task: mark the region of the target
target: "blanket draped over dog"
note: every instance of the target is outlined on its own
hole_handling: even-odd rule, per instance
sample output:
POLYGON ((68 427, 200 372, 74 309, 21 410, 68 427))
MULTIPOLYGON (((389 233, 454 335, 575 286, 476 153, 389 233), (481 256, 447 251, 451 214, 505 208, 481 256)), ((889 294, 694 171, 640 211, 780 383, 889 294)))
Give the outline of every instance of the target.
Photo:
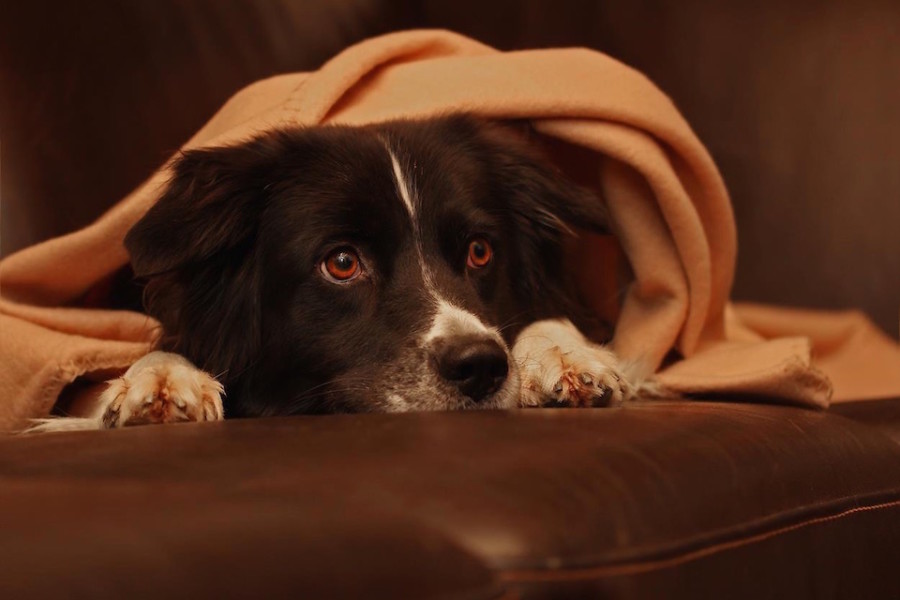
MULTIPOLYGON (((544 141, 580 156, 579 183, 593 186, 608 205, 612 226, 634 278, 621 299, 614 340, 615 349, 626 358, 639 358, 658 368, 663 384, 687 393, 752 395, 812 407, 826 407, 830 399, 841 400, 900 395, 900 347, 856 312, 835 314, 729 304, 736 252, 735 222, 726 189, 711 158, 667 96, 641 74, 603 54, 583 48, 503 52, 447 31, 412 31, 378 37, 348 48, 315 72, 282 75, 258 82, 237 93, 184 147, 189 148, 234 144, 265 130, 287 125, 358 124, 467 111, 492 119, 528 119, 544 141)), ((170 177, 166 165, 89 227, 11 255, 0 263, 0 429, 16 429, 29 418, 48 415, 63 388, 79 377, 99 381, 124 369, 149 349, 158 330, 155 322, 141 314, 79 306, 82 297, 129 261, 122 241, 129 228, 149 209, 170 177)), ((586 294, 602 274, 581 268, 586 294)))

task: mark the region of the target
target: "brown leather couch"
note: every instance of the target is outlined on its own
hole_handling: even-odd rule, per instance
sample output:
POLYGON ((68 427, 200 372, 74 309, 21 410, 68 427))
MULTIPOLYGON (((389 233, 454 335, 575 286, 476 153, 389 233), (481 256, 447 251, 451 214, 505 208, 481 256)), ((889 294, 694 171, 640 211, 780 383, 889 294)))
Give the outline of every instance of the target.
MULTIPOLYGON (((774 406, 761 397, 701 401, 637 403, 624 409, 302 417, 0 439, 0 598, 276 597, 555 598, 900 598, 900 398, 844 404, 819 412, 774 406)), ((351 42, 376 33, 409 26, 447 26, 505 48, 583 44, 605 50, 644 70, 673 96, 718 160, 735 202, 741 247, 736 297, 826 307, 860 306, 895 334, 900 283, 898 148, 897 4, 885 1, 797 3, 503 1, 492 3, 456 2, 140 0, 129 4, 95 0, 81 3, 4 3, 0 8, 0 128, 2 135, 2 253, 86 224, 153 170, 233 92, 252 80, 286 70, 310 69, 351 42)))

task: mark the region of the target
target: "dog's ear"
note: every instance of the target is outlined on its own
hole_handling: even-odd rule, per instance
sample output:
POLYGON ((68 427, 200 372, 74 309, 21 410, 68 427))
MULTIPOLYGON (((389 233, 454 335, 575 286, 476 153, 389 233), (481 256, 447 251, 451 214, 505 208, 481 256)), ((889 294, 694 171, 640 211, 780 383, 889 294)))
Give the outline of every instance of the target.
POLYGON ((487 133, 494 136, 493 169, 495 192, 507 198, 509 214, 517 229, 517 251, 520 262, 515 283, 518 297, 523 300, 535 319, 567 316, 585 331, 597 331, 601 329, 595 316, 581 304, 577 291, 578 287, 566 262, 566 253, 575 243, 580 232, 610 234, 607 207, 596 194, 575 183, 536 150, 536 138, 525 139, 519 131, 504 126, 487 133))
POLYGON ((243 372, 261 342, 261 317, 259 301, 260 274, 252 256, 260 220, 271 195, 269 189, 280 176, 279 170, 291 138, 288 133, 271 133, 237 146, 187 151, 173 163, 173 178, 160 199, 130 231, 125 240, 135 275, 145 281, 144 308, 163 325, 160 348, 183 355, 204 370, 223 375, 222 382, 230 387, 232 374, 243 372))
POLYGON ((507 176, 516 191, 517 198, 515 209, 531 220, 534 224, 551 232, 572 235, 575 228, 601 234, 609 234, 609 220, 606 206, 595 193, 571 181, 560 171, 548 164, 544 164, 526 156, 519 156, 508 167, 507 176))
POLYGON ((499 185, 508 193, 512 192, 513 209, 535 225, 547 231, 562 234, 570 234, 574 228, 601 234, 609 234, 609 221, 606 206, 595 193, 575 183, 538 151, 536 136, 529 127, 527 136, 522 133, 524 125, 513 126, 506 124, 485 130, 493 146, 498 149, 493 158, 499 162, 493 170, 500 175, 499 185))
POLYGON ((267 138, 259 138, 242 145, 210 149, 188 150, 174 161, 172 179, 159 200, 126 234, 125 242, 136 277, 148 277, 206 261, 218 253, 236 247, 254 233, 267 195, 266 186, 275 163, 273 141, 267 138))

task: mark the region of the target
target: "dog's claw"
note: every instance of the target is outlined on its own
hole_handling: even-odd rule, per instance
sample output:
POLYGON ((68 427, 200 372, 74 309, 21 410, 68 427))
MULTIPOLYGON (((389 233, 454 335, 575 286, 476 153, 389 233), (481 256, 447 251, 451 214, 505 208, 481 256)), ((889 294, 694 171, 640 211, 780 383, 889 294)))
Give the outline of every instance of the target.
POLYGON ((120 412, 119 410, 119 406, 114 403, 107 408, 102 417, 102 424, 104 428, 113 428, 118 421, 120 412))
POLYGON ((609 406, 612 398, 613 391, 610 387, 599 386, 599 394, 593 396, 591 400, 591 407, 605 407, 609 406))

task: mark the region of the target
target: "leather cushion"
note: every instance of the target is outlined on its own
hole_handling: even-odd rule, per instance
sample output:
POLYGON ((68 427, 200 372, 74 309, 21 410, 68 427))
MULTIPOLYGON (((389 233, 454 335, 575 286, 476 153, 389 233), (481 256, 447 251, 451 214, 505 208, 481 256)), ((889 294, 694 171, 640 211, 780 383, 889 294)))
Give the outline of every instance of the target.
MULTIPOLYGON (((122 567, 154 555, 153 565, 184 561, 188 551, 202 573, 223 572, 260 590, 283 589, 285 579, 268 574, 282 567, 294 588, 316 596, 322 581, 383 578, 382 589, 405 589, 408 578, 479 597, 500 592, 483 567, 496 570, 509 589, 525 595, 584 591, 588 595, 619 580, 632 598, 694 570, 700 579, 721 577, 721 562, 756 565, 744 574, 748 582, 788 567, 808 593, 849 585, 828 557, 844 557, 863 566, 899 556, 883 539, 900 539, 900 447, 876 430, 830 413, 771 406, 687 402, 638 404, 620 409, 301 417, 153 427, 0 440, 0 529, 0 590, 39 565, 53 564, 44 582, 89 581, 85 571, 108 578, 110 556, 122 567), (304 568, 287 568, 284 561, 298 561, 304 568)), ((174 589, 197 570, 153 568, 159 589, 174 589)), ((873 572, 867 584, 885 586, 885 573, 873 572)), ((109 595, 126 589, 119 578, 109 595)))

